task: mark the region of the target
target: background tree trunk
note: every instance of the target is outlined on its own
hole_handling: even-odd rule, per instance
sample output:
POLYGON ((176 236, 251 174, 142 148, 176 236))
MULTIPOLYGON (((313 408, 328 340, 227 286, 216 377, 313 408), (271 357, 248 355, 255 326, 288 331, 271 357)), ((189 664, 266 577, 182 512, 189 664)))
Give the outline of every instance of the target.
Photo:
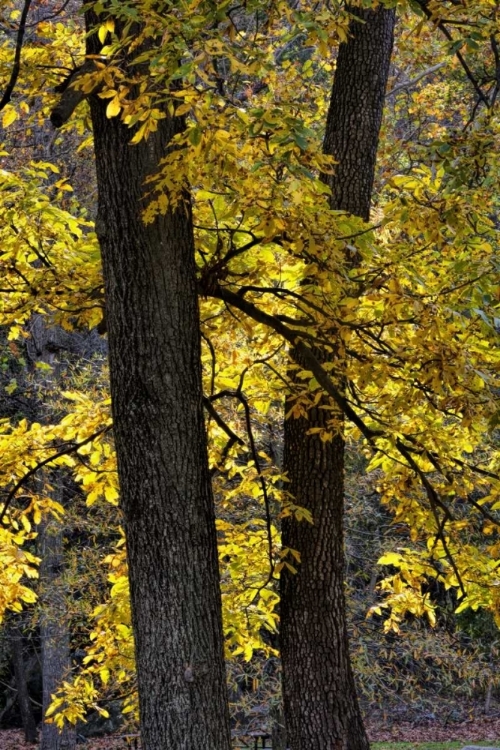
MULTIPOLYGON (((64 568, 64 555, 61 522, 53 517, 43 518, 38 530, 39 553, 41 558, 40 569, 40 628, 43 688, 43 718, 51 702, 51 697, 60 686, 63 679, 68 676, 70 669, 70 645, 68 617, 65 592, 61 574, 64 568)), ((41 750, 73 750, 76 745, 76 732, 74 727, 67 724, 61 732, 55 724, 42 721, 41 750)))
MULTIPOLYGON (((317 435, 307 435, 311 427, 324 427, 331 413, 319 407, 332 404, 325 397, 317 407, 308 412, 309 419, 287 419, 285 423, 284 468, 290 481, 287 487, 297 504, 311 510, 314 525, 289 518, 283 520, 283 546, 297 550, 302 557, 296 575, 284 568, 281 578, 281 645, 285 720, 290 750, 365 750, 369 746, 359 708, 349 654, 344 594, 343 516, 344 502, 344 440, 341 433, 330 442, 323 443, 317 435)), ((373 182, 377 147, 393 41, 394 11, 381 7, 376 10, 351 9, 359 19, 352 19, 350 40, 340 46, 324 142, 324 150, 336 158, 335 175, 327 178, 332 190, 331 207, 368 219, 373 182)), ((315 354, 323 362, 332 357, 316 349, 315 354)), ((300 364, 300 359, 295 351, 291 357, 300 364)), ((339 360, 339 373, 344 368, 339 360)))
POLYGON ((17 701, 22 720, 26 743, 36 743, 37 739, 37 729, 28 689, 25 666, 23 651, 23 638, 22 629, 19 622, 20 615, 11 615, 7 627, 7 633, 11 650, 11 655, 17 692, 17 701))
POLYGON ((184 125, 181 119, 169 117, 159 122, 158 131, 136 145, 128 145, 135 131, 105 116, 106 102, 94 95, 90 99, 94 133, 98 191, 97 231, 103 258, 114 430, 127 544, 141 722, 142 747, 146 750, 230 750, 230 738, 223 647, 219 575, 213 499, 209 473, 202 398, 199 318, 193 233, 189 200, 147 226, 141 221, 145 178, 156 170, 174 134, 184 125))

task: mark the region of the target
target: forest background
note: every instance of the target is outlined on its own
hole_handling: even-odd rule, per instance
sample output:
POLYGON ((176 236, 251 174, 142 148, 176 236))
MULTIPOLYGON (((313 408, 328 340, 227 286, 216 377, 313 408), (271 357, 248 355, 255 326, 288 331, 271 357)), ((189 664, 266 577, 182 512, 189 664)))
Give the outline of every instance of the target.
MULTIPOLYGON (((339 42, 348 42, 352 9, 341 5, 189 3, 164 13, 144 2, 147 34, 160 42, 146 52, 117 25, 118 8, 97 8, 99 53, 81 69, 70 118, 57 110, 69 74, 84 63, 84 28, 76 5, 2 3, 0 65, 2 124, 2 375, 0 452, 2 456, 1 606, 6 615, 3 633, 4 717, 13 710, 10 669, 25 668, 41 649, 46 683, 37 698, 47 707, 62 677, 64 685, 50 709, 58 722, 80 720, 90 709, 106 715, 108 702, 119 701, 133 722, 137 712, 127 571, 111 425, 100 254, 95 231, 96 187, 86 95, 93 93, 106 103, 106 116, 130 126, 132 146, 150 139, 167 115, 186 119, 175 145, 151 177, 143 217, 145 228, 181 202, 187 184, 192 194, 202 321, 202 358, 211 472, 216 497, 225 638, 235 724, 262 726, 264 712, 280 704, 277 575, 301 569, 297 550, 279 546, 283 516, 311 525, 311 512, 289 495, 283 469, 283 392, 288 392, 288 419, 305 419, 323 398, 321 377, 326 371, 342 381, 341 404, 328 384, 332 417, 310 432, 326 445, 344 430, 335 404, 347 415, 346 559, 352 657, 363 702, 368 710, 433 722, 439 710, 448 720, 461 719, 477 700, 490 712, 498 695, 498 459, 496 454, 498 346, 497 198, 498 124, 495 107, 500 79, 495 3, 447 3, 400 5, 375 178, 371 223, 330 207, 328 177, 336 167, 321 147, 339 42), (308 341, 340 340, 342 366, 335 351, 319 371, 287 364, 284 327, 308 341), (130 83, 117 60, 136 43, 150 77, 130 83)), ((120 24, 134 23, 136 8, 120 4, 120 24)), ((21 673, 15 674, 21 706, 21 673)), ((29 722, 29 695, 22 720, 29 722)))

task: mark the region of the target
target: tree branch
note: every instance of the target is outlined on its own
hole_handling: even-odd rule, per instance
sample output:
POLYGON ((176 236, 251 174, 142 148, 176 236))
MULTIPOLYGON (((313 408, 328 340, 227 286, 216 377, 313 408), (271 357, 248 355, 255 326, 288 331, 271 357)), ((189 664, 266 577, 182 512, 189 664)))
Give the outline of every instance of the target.
POLYGON ((21 54, 26 25, 26 22, 32 0, 25 0, 23 9, 17 34, 13 69, 12 67, 11 75, 3 96, 0 102, 0 112, 10 101, 20 72, 21 58, 21 54))
POLYGON ((41 461, 35 466, 26 472, 16 483, 7 495, 0 516, 0 524, 2 523, 10 504, 20 488, 24 486, 27 481, 36 474, 39 469, 60 457, 76 451, 80 448, 94 440, 112 429, 111 424, 99 430, 79 443, 71 443, 64 448, 41 461))
POLYGON ((444 62, 441 62, 424 70, 414 78, 404 83, 400 84, 396 86, 390 91, 386 95, 386 99, 390 97, 395 96, 402 91, 414 87, 420 80, 444 67, 448 63, 444 62))
MULTIPOLYGON (((455 49, 455 54, 461 65, 466 75, 476 92, 479 98, 488 108, 491 106, 487 96, 484 93, 462 54, 459 49, 455 49)), ((427 0, 416 0, 419 6, 423 11, 428 20, 432 21, 441 31, 446 38, 451 42, 455 41, 452 35, 445 25, 443 21, 435 17, 427 5, 427 0)))
POLYGON ((300 334, 287 326, 276 317, 265 312, 241 296, 218 285, 214 285, 208 290, 202 290, 205 294, 217 298, 238 309, 254 320, 267 326, 274 330, 292 345, 311 371, 318 383, 334 400, 346 416, 360 431, 369 442, 373 445, 373 438, 384 434, 379 430, 373 430, 366 425, 337 387, 315 356, 309 347, 307 347, 301 339, 300 334))
POLYGON ((55 128, 59 128, 67 122, 78 105, 97 89, 97 85, 91 92, 84 92, 83 89, 74 86, 82 76, 91 73, 96 72, 95 60, 87 60, 83 65, 71 73, 64 83, 64 88, 61 98, 56 106, 52 111, 50 115, 50 120, 55 128))
POLYGON ((242 446, 245 445, 244 441, 232 430, 222 418, 216 410, 213 405, 211 401, 210 397, 203 397, 203 404, 205 408, 210 415, 216 423, 226 434, 233 442, 232 444, 236 443, 242 446))

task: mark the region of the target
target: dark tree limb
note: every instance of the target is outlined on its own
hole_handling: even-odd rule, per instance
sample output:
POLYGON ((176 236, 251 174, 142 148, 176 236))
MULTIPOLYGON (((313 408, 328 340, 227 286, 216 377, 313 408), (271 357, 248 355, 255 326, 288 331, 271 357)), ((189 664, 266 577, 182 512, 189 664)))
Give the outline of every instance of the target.
POLYGON ((222 418, 213 406, 210 398, 204 396, 203 401, 204 407, 217 424, 226 434, 233 442, 234 445, 236 443, 242 446, 244 445, 244 441, 232 430, 222 418))
POLYGON ((22 12, 19 26, 17 34, 13 68, 12 69, 10 78, 4 93, 0 102, 0 112, 10 101, 20 72, 21 60, 21 54, 26 26, 26 22, 32 0, 25 0, 24 6, 22 12))
POLYGON ((299 332, 295 331, 287 326, 274 316, 267 313, 240 295, 218 286, 209 295, 220 299, 244 313, 254 320, 271 328, 277 332, 297 350, 321 387, 331 396, 346 416, 360 431, 371 444, 374 437, 384 434, 379 430, 373 430, 366 425, 344 396, 318 360, 311 349, 301 340, 299 332))
POLYGON ((85 75, 96 72, 96 68, 94 60, 88 60, 80 67, 75 69, 65 81, 59 89, 64 88, 62 95, 58 103, 51 113, 50 120, 55 128, 60 128, 69 120, 78 105, 96 90, 94 89, 90 92, 86 92, 77 85, 80 78, 85 75))
MULTIPOLYGON (((479 100, 489 108, 491 107, 491 102, 485 94, 461 52, 458 48, 455 53, 467 77, 471 83, 478 96, 479 100)), ((451 42, 455 41, 450 31, 445 25, 444 21, 435 17, 427 4, 427 0, 416 0, 420 8, 421 8, 427 19, 435 23, 445 37, 451 42)))

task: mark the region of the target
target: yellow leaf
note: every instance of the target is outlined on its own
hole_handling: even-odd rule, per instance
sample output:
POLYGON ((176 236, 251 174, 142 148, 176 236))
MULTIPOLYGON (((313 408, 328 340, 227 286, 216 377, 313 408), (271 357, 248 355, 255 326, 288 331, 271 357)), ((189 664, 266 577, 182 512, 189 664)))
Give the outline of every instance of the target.
POLYGON ((382 565, 393 565, 398 566, 401 562, 401 556, 399 553, 389 552, 384 555, 378 559, 377 564, 382 565))
POLYGON ((130 142, 132 144, 136 144, 140 142, 142 138, 146 137, 147 131, 147 122, 141 125, 133 137, 130 142))
POLYGON ((118 492, 115 487, 109 485, 105 487, 104 492, 105 497, 107 501, 111 503, 116 505, 118 500, 119 496, 118 492))
POLYGON ((27 516, 22 515, 21 518, 21 522, 25 530, 29 533, 31 530, 31 525, 29 521, 26 517, 27 516))
POLYGON ((99 464, 101 459, 101 452, 98 450, 94 450, 90 456, 90 465, 95 466, 99 464))
POLYGON ((2 120, 2 124, 4 128, 8 127, 11 124, 16 120, 18 116, 16 111, 11 105, 7 105, 4 112, 2 120))
POLYGON ((193 106, 189 103, 184 103, 177 107, 177 108, 175 112, 176 116, 181 116, 186 114, 191 111, 192 107, 193 106))
POLYGON ((108 668, 104 667, 99 670, 99 674, 104 685, 106 685, 109 680, 110 676, 110 672, 108 668))
POLYGON ((99 26, 98 35, 99 41, 103 44, 104 44, 108 31, 107 24, 106 24, 99 26))
POLYGON ((121 107, 119 99, 116 95, 108 104, 106 110, 106 117, 111 118, 119 114, 121 107))

